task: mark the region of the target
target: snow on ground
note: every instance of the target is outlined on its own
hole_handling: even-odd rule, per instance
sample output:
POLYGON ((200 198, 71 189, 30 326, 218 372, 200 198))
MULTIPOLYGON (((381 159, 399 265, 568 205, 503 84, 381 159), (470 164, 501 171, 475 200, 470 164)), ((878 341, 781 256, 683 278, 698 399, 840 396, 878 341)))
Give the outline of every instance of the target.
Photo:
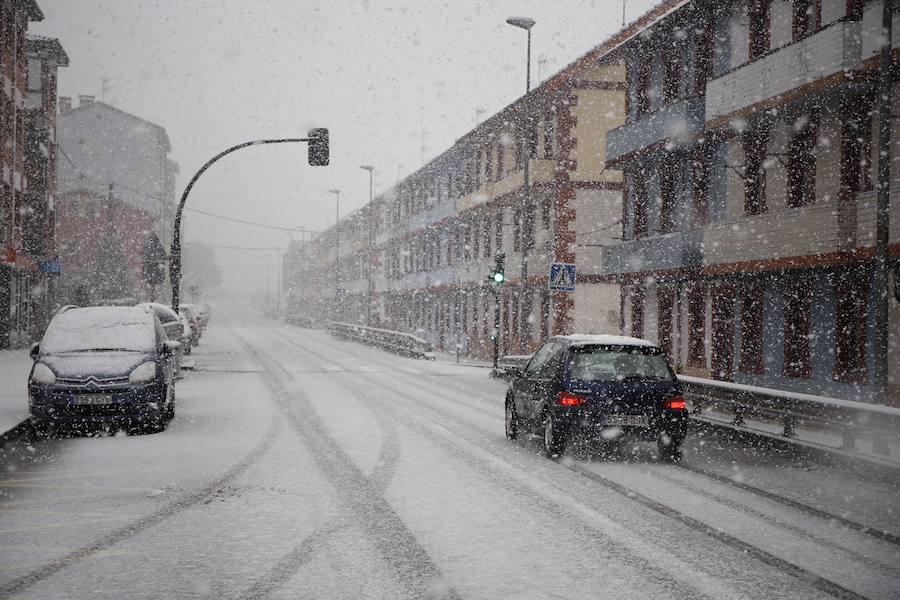
POLYGON ((30 447, 13 444, 0 452, 0 597, 156 598, 160 597, 297 598, 674 598, 845 597, 892 598, 900 596, 899 546, 727 482, 729 478, 897 533, 898 485, 839 469, 730 447, 715 438, 688 438, 684 468, 657 463, 649 446, 625 456, 607 459, 576 452, 556 462, 544 458, 535 437, 514 444, 504 438, 502 403, 505 385, 483 368, 399 357, 328 335, 246 316, 230 321, 219 315, 195 352, 197 368, 177 384, 177 416, 164 434, 51 440, 30 447))

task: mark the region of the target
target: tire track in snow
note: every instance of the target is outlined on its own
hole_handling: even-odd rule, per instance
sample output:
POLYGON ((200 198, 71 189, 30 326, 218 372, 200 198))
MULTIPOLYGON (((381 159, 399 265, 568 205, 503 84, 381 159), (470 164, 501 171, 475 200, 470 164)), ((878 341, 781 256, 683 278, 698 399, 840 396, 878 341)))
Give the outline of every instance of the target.
MULTIPOLYGON (((268 597, 271 593, 283 585, 314 557, 317 552, 336 534, 347 528, 351 524, 348 518, 340 517, 331 520, 305 538, 292 550, 278 561, 274 567, 253 582, 249 589, 242 593, 238 598, 250 600, 255 600, 268 597)), ((376 463, 369 478, 382 495, 394 476, 399 459, 400 444, 396 429, 382 414, 369 411, 377 421, 382 431, 384 438, 376 463)), ((250 344, 240 334, 235 335, 243 341, 245 348, 252 352, 250 344)))
POLYGON ((210 498, 230 481, 245 471, 263 456, 271 447, 280 429, 280 423, 276 417, 278 413, 273 413, 272 421, 260 441, 239 461, 218 478, 195 491, 185 495, 166 505, 101 537, 95 541, 31 571, 25 575, 0 586, 0 598, 9 597, 57 573, 61 570, 79 561, 92 556, 120 542, 136 535, 210 498))
POLYGON ((841 516, 830 513, 803 503, 733 479, 709 470, 687 464, 679 463, 677 466, 691 472, 708 477, 715 480, 782 504, 825 520, 834 522, 889 543, 900 546, 900 536, 841 516))
MULTIPOLYGON (((604 537, 603 549, 608 549, 611 559, 618 560, 641 572, 643 577, 654 581, 663 588, 678 590, 677 596, 684 598, 750 598, 725 588, 721 581, 717 581, 705 574, 686 568, 681 560, 657 549, 633 536, 625 528, 592 508, 573 498, 553 484, 540 481, 520 468, 507 462, 470 440, 463 442, 461 437, 440 424, 439 419, 428 420, 409 411, 399 411, 395 404, 373 395, 371 399, 381 405, 399 422, 421 434, 440 447, 490 479, 503 481, 504 487, 536 504, 543 505, 549 513, 563 507, 576 528, 587 526, 604 537)), ((348 379, 355 378, 359 381, 345 381, 346 386, 370 393, 374 382, 354 373, 348 373, 348 379)), ((271 331, 302 351, 320 360, 338 364, 335 360, 304 347, 275 329, 271 331)), ((391 392, 404 401, 408 401, 401 390, 378 381, 378 386, 391 392)), ((458 418, 433 407, 427 407, 429 411, 459 422, 458 418)))
MULTIPOLYGON (((301 390, 289 391, 282 380, 292 380, 292 375, 265 353, 248 345, 248 349, 275 377, 266 378, 266 382, 291 424, 296 428, 315 461, 329 480, 341 494, 341 499, 362 527, 369 535, 382 556, 394 570, 400 581, 417 597, 459 599, 458 594, 445 580, 427 552, 383 497, 378 488, 356 465, 333 438, 327 433, 312 404, 301 390)), ((298 546, 298 557, 307 560, 313 554, 302 552, 298 546)))
MULTIPOLYGON (((605 487, 691 528, 741 552, 751 555, 765 564, 776 568, 834 597, 849 600, 865 600, 865 596, 856 593, 836 583, 729 534, 714 528, 690 516, 627 487, 578 465, 574 464, 563 466, 605 487)), ((449 401, 459 401, 411 378, 404 377, 404 383, 427 392, 434 396, 442 396, 449 401)), ((334 362, 334 359, 319 354, 276 331, 284 339, 296 347, 322 360, 334 362)), ((461 422, 458 417, 438 408, 432 408, 448 418, 461 422)), ((403 391, 381 382, 379 384, 401 397, 403 391)))

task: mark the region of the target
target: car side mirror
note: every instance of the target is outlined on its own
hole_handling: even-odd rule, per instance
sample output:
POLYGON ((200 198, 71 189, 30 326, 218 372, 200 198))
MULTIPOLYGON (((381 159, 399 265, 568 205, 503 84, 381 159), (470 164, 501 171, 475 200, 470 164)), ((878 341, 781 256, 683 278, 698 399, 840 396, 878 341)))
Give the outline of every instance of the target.
POLYGON ((173 354, 181 347, 181 343, 177 341, 172 340, 168 340, 163 343, 163 352, 166 354, 173 354))
POLYGON ((521 378, 525 378, 525 372, 521 367, 515 366, 510 366, 505 369, 511 379, 521 378))
POLYGON ((29 354, 32 360, 36 360, 38 358, 40 351, 39 343, 35 342, 30 346, 29 354))

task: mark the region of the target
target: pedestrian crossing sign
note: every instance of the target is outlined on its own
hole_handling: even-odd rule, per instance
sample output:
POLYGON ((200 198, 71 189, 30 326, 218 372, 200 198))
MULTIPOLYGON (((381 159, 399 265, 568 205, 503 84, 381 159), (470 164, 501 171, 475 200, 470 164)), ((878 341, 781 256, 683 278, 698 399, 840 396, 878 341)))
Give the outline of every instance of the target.
POLYGON ((576 265, 564 263, 551 263, 549 273, 548 286, 550 291, 571 292, 575 292, 576 276, 576 265))

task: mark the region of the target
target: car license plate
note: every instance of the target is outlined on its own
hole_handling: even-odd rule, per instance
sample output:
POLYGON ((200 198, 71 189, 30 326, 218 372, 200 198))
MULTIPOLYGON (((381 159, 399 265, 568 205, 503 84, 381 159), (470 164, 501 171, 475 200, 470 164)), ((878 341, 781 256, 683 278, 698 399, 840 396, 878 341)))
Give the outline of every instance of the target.
POLYGON ((106 405, 112 403, 112 394, 83 394, 75 396, 75 404, 80 405, 106 405))
POLYGON ((647 415, 634 415, 612 414, 614 415, 607 415, 605 424, 608 426, 623 426, 648 427, 649 424, 647 415))

